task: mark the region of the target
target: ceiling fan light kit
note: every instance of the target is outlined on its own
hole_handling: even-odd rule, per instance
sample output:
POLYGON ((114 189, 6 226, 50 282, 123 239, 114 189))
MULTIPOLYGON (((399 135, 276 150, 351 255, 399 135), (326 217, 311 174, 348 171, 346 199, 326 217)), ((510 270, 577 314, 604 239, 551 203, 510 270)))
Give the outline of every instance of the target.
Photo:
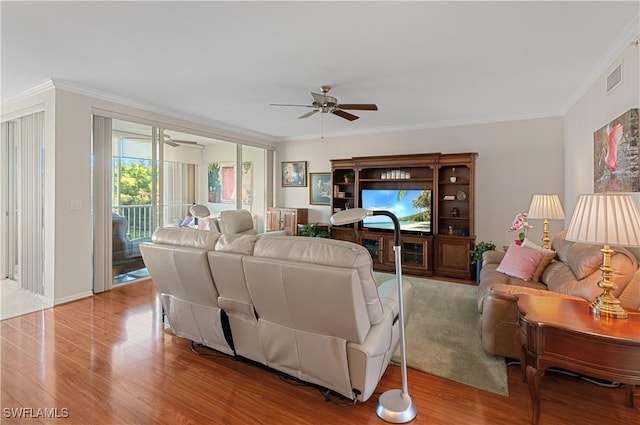
POLYGON ((333 114, 349 121, 357 120, 359 117, 344 110, 360 110, 377 111, 378 109, 377 104, 339 104, 337 98, 327 95, 331 88, 330 86, 325 85, 321 87, 322 94, 311 92, 313 102, 309 105, 283 104, 271 104, 271 106, 291 106, 313 108, 313 110, 298 117, 298 119, 302 119, 307 118, 319 112, 333 114))

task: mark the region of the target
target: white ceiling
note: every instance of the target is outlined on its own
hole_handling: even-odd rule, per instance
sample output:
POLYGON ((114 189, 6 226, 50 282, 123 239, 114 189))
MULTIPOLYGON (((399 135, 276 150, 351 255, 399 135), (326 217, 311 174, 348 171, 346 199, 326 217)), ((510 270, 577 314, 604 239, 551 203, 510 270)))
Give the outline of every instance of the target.
POLYGON ((3 104, 48 79, 62 84, 123 97, 159 110, 274 141, 337 135, 356 134, 562 115, 638 34, 640 2, 636 1, 472 2, 243 2, 1 2, 1 84, 3 104), (307 119, 296 119, 309 109, 269 106, 273 103, 310 104, 310 91, 319 92, 322 84, 334 86, 331 92, 342 103, 377 103, 379 111, 351 111, 362 118, 351 122, 330 114, 317 114, 307 119))

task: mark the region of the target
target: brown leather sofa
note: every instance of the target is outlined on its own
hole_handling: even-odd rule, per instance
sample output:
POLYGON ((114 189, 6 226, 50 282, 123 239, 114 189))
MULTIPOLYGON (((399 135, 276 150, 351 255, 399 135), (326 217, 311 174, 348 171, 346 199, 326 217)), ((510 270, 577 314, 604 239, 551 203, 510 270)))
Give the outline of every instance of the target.
MULTIPOLYGON (((600 246, 565 241, 566 230, 553 237, 552 248, 556 252, 556 256, 543 271, 539 281, 526 281, 508 276, 496 270, 504 257, 506 251, 486 251, 483 255, 483 266, 481 270, 478 291, 478 306, 481 317, 481 338, 484 349, 491 354, 518 359, 521 354, 521 346, 517 335, 519 318, 516 302, 519 294, 531 294, 543 296, 572 297, 592 301, 603 291, 596 285, 601 279, 602 252, 600 246)), ((640 311, 640 270, 636 259, 632 253, 622 247, 611 247, 614 251, 611 260, 613 272, 612 280, 617 284, 617 288, 613 293, 620 301, 623 307, 629 311, 640 311)))
MULTIPOLYGON (((161 299, 168 323, 175 334, 225 353, 254 361, 299 379, 332 390, 352 400, 365 401, 372 395, 399 343, 398 299, 395 278, 376 286, 372 270, 372 260, 366 248, 350 242, 308 237, 224 234, 203 230, 183 228, 165 228, 155 231, 151 243, 140 245, 143 257, 161 299)), ((411 284, 404 281, 405 323, 411 311, 411 284)))

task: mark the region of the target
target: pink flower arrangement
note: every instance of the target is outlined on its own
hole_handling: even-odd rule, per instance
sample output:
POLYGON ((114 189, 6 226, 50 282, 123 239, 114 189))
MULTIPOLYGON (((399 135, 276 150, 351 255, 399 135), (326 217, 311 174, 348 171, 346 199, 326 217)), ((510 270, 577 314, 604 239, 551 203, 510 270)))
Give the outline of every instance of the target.
POLYGON ((519 232, 516 242, 517 245, 521 245, 524 240, 526 236, 526 231, 531 228, 534 228, 527 221, 527 213, 518 213, 515 217, 510 228, 510 231, 515 232, 519 232))

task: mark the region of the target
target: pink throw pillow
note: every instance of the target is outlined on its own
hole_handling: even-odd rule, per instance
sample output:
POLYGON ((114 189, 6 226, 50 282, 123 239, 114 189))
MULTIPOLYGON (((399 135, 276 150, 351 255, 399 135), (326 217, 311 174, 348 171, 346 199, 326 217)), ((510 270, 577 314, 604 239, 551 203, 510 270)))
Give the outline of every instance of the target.
POLYGON ((502 261, 496 270, 509 276, 519 278, 525 281, 531 280, 533 274, 543 257, 543 252, 524 246, 518 246, 514 241, 509 247, 502 261))

